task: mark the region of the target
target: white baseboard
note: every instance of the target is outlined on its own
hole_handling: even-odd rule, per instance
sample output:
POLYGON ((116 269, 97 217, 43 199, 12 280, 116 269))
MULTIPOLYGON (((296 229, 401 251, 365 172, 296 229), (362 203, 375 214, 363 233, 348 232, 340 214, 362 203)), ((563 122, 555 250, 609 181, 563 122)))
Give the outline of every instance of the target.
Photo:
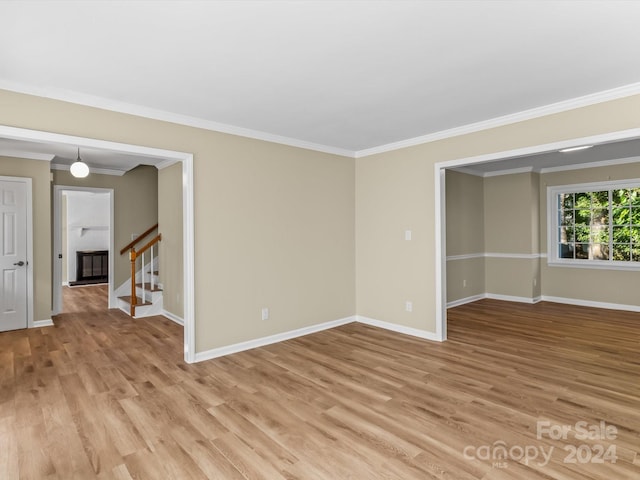
POLYGON ((69 286, 69 282, 67 281, 63 281, 62 284, 63 287, 67 286, 67 287, 69 286))
POLYGON ((200 352, 196 352, 195 357, 195 362, 199 362, 247 350, 272 344, 310 334, 351 323, 356 320, 356 316, 352 316, 341 319, 327 322, 281 333, 260 338, 200 352))
POLYGON ((551 296, 547 296, 543 295, 541 300, 550 302, 581 306, 617 310, 640 312, 640 306, 636 305, 619 304, 586 300, 551 296))
POLYGON ((533 304, 537 303, 542 300, 542 297, 525 297, 505 295, 486 293, 485 298, 497 300, 508 301, 513 302, 533 304))
POLYGON ((463 305, 469 303, 470 303, 483 299, 487 298, 487 294, 486 293, 482 293, 482 294, 475 295, 467 297, 452 301, 447 303, 447 309, 463 305))
POLYGON ((557 303, 581 306, 606 309, 640 312, 640 305, 635 305, 621 304, 595 301, 562 297, 550 296, 544 295, 532 298, 487 293, 468 297, 447 303, 447 308, 458 306, 480 300, 485 298, 506 301, 531 304, 535 304, 541 301, 545 301, 557 303))
POLYGON ((170 320, 182 326, 184 326, 184 320, 176 315, 163 309, 161 314, 170 320))
POLYGON ((42 320, 37 320, 33 321, 33 324, 31 328, 37 328, 50 326, 54 326, 53 320, 49 319, 44 319, 42 320))
POLYGON ((433 341, 442 341, 442 338, 440 338, 433 332, 428 331, 405 326, 357 315, 356 320, 357 322, 400 333, 433 341))

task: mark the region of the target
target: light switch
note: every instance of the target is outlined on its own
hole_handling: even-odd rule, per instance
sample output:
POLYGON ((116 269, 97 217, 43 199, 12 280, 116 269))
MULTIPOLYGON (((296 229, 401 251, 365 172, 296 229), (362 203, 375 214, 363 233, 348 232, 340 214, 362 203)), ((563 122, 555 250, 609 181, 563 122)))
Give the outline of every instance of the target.
POLYGON ((410 230, 405 230, 405 240, 407 240, 408 241, 412 239, 412 231, 410 230))

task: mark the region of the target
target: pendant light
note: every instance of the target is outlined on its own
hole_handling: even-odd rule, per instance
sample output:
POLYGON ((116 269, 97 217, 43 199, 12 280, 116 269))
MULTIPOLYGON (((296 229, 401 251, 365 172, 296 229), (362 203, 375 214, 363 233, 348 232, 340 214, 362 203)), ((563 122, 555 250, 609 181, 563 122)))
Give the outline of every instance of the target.
POLYGON ((77 178, 84 178, 88 176, 89 172, 89 168, 86 163, 81 160, 79 153, 79 146, 78 148, 78 152, 76 161, 70 166, 70 171, 73 176, 77 178))

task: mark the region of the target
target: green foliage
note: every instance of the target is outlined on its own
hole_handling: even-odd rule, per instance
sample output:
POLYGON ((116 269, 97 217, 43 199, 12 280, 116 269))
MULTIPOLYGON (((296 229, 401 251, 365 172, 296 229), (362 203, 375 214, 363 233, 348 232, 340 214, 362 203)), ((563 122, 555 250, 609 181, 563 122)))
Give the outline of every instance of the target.
POLYGON ((559 222, 558 241, 560 245, 560 258, 593 259, 624 261, 640 261, 640 187, 631 189, 617 189, 609 191, 583 192, 562 194, 558 196, 559 222))

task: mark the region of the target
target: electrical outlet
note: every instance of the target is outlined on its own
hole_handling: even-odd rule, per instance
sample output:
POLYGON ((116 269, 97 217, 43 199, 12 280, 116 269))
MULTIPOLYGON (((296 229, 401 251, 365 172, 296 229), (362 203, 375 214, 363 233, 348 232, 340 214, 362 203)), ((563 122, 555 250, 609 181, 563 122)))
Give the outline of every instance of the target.
POLYGON ((467 281, 465 278, 462 283, 463 288, 466 288, 467 286, 467 281))
POLYGON ((264 321, 269 319, 269 308, 262 308, 261 315, 262 320, 264 321))
POLYGON ((533 285, 534 287, 537 286, 537 278, 534 278, 533 281, 533 285))
POLYGON ((412 310, 413 306, 411 301, 406 301, 405 304, 405 310, 408 312, 412 312, 412 310))

